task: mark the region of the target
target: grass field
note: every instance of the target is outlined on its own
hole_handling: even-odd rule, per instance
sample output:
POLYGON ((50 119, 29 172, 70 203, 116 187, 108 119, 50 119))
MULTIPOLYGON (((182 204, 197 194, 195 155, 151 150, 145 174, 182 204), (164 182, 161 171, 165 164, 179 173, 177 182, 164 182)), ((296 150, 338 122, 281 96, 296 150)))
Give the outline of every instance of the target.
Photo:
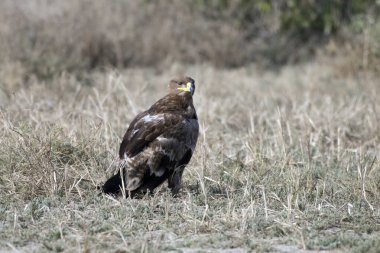
POLYGON ((253 65, 233 70, 218 70, 207 65, 184 66, 174 65, 163 73, 148 69, 108 70, 91 72, 80 77, 64 73, 49 80, 42 81, 25 73, 22 66, 9 64, 0 70, 1 89, 0 94, 0 252, 156 252, 160 251, 183 252, 314 252, 320 250, 331 252, 380 252, 380 164, 377 158, 380 153, 380 87, 377 76, 364 72, 352 72, 348 67, 333 58, 317 57, 313 62, 285 67, 275 73, 253 65), (184 174, 184 185, 179 198, 173 198, 164 184, 154 195, 138 199, 113 198, 101 194, 95 189, 117 170, 117 153, 120 140, 132 118, 166 93, 167 81, 182 72, 196 79, 197 90, 194 99, 201 126, 200 136, 195 154, 184 174))

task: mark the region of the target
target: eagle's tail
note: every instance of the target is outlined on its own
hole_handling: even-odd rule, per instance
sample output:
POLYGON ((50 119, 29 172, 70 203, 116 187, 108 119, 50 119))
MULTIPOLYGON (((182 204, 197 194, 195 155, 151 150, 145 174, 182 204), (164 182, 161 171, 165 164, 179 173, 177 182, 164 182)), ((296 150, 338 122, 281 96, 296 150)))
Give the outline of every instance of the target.
MULTIPOLYGON (((121 171, 121 170, 117 171, 119 172, 107 180, 101 188, 104 193, 109 194, 120 194, 122 186, 121 171)), ((125 173, 125 169, 123 167, 123 169, 125 173)))

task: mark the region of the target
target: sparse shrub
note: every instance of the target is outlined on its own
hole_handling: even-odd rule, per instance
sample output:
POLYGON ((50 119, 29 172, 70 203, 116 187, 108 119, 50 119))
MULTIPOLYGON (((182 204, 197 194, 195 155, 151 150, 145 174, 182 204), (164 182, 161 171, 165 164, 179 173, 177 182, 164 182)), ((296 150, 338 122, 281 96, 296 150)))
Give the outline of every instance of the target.
POLYGON ((338 31, 340 27, 344 25, 344 23, 349 21, 355 15, 359 13, 364 13, 369 12, 370 8, 379 7, 376 1, 368 0, 363 1, 359 0, 318 1, 316 0, 309 1, 295 0, 287 0, 284 5, 284 9, 282 17, 282 28, 286 30, 290 30, 304 37, 304 38, 313 34, 320 35, 322 34, 329 35, 338 31))
POLYGON ((109 66, 118 67, 148 66, 163 69, 176 62, 193 64, 207 62, 219 67, 237 67, 255 61, 281 64, 299 59, 305 59, 315 52, 305 41, 314 45, 318 45, 320 34, 330 35, 340 30, 345 23, 355 19, 356 15, 364 15, 372 6, 378 8, 378 4, 369 1, 301 1, 291 0, 280 3, 268 0, 254 1, 241 0, 231 1, 173 1, 124 1, 120 0, 110 1, 102 0, 92 1, 90 5, 86 0, 50 1, 40 1, 34 0, 23 3, 19 1, 6 0, 0 2, 0 63, 11 62, 22 63, 28 73, 34 74, 43 79, 51 78, 66 71, 75 73, 109 66), (301 50, 306 45, 307 50, 301 50))
POLYGON ((0 19, 3 29, 0 28, 1 40, 1 61, 16 61, 24 63, 30 73, 34 73, 41 78, 49 78, 64 71, 72 72, 106 66, 124 67, 135 66, 164 66, 169 62, 177 61, 190 63, 211 62, 218 66, 234 66, 241 65, 247 56, 247 52, 239 50, 244 46, 244 38, 243 33, 227 20, 208 18, 191 6, 189 1, 169 1, 161 2, 131 1, 110 1, 100 0, 88 5, 86 1, 78 1, 71 0, 63 2, 57 1, 50 2, 36 1, 30 1, 27 5, 16 1, 6 1, 0 3, 0 10, 5 13, 0 19))

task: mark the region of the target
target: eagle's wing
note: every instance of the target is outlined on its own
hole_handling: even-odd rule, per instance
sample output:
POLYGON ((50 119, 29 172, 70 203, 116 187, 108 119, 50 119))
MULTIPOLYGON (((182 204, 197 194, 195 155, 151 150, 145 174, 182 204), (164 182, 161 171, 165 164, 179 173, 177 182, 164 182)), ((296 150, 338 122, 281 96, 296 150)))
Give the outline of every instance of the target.
POLYGON ((133 157, 142 151, 153 141, 159 136, 166 132, 169 129, 180 122, 181 118, 176 115, 164 113, 158 114, 153 114, 148 111, 139 114, 131 123, 126 133, 120 146, 119 153, 120 158, 122 159, 126 156, 130 158, 133 157))
POLYGON ((198 133, 198 123, 195 119, 187 120, 183 115, 176 113, 161 113, 155 114, 148 111, 138 116, 131 124, 126 133, 121 144, 119 155, 127 161, 128 167, 126 175, 127 183, 127 189, 131 191, 135 190, 139 187, 153 189, 167 178, 174 173, 179 175, 172 178, 173 183, 169 182, 170 186, 174 187, 180 184, 177 177, 182 175, 182 171, 175 172, 178 166, 182 166, 181 171, 189 161, 194 150, 198 133))

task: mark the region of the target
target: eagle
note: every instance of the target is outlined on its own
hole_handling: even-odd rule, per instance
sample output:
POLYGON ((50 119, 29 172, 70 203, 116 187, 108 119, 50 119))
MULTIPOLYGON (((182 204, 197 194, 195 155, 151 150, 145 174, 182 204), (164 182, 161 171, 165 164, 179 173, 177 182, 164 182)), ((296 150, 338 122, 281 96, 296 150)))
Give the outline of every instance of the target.
POLYGON ((199 134, 199 127, 197 115, 193 103, 193 97, 195 90, 195 81, 190 77, 183 76, 170 81, 168 87, 170 92, 155 103, 147 110, 138 114, 131 122, 124 136, 119 149, 119 155, 120 159, 125 161, 124 165, 118 172, 118 173, 107 180, 102 187, 103 192, 107 194, 120 194, 123 188, 126 192, 126 196, 133 196, 137 193, 153 193, 154 189, 167 180, 173 196, 177 194, 181 188, 182 176, 185 167, 189 162, 194 152, 199 134))

